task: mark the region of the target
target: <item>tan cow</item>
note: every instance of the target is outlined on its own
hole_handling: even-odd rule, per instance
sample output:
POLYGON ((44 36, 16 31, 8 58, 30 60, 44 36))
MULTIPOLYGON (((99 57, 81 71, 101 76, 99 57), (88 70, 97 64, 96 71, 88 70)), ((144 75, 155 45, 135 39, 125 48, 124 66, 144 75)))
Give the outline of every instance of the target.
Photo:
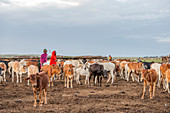
POLYGON ((160 83, 162 80, 163 87, 165 90, 165 73, 169 68, 170 70, 170 64, 169 64, 165 63, 167 64, 162 64, 160 67, 161 72, 162 76, 161 81, 160 79, 160 83))
POLYGON ((21 84, 22 82, 22 74, 27 72, 27 67, 20 63, 21 62, 16 61, 14 63, 13 61, 12 70, 12 82, 14 82, 14 73, 16 73, 17 78, 17 82, 15 83, 18 83, 19 82, 19 78, 18 78, 20 74, 20 82, 21 84))
POLYGON ((142 69, 143 71, 144 67, 144 66, 142 62, 131 62, 127 64, 128 68, 127 82, 128 80, 129 82, 129 77, 131 72, 133 73, 131 74, 133 82, 135 80, 134 77, 135 77, 134 74, 138 77, 138 83, 139 81, 140 76, 139 75, 142 69))
POLYGON ((0 76, 1 74, 2 73, 3 74, 3 78, 2 81, 6 82, 6 72, 7 68, 5 64, 6 63, 0 62, 0 66, 1 70, 0 76))
POLYGON ((145 85, 147 85, 145 84, 150 85, 150 90, 149 88, 150 96, 150 100, 151 98, 152 100, 155 95, 155 87, 157 79, 157 74, 155 70, 153 69, 148 70, 144 69, 146 70, 142 70, 142 80, 144 80, 143 90, 143 94, 141 98, 142 99, 144 99, 145 89, 145 85), (152 96, 152 91, 153 93, 153 98, 152 96))
MULTIPOLYGON (((28 77, 33 74, 39 73, 39 69, 38 66, 30 65, 28 68, 28 77)), ((29 84, 29 79, 27 84, 28 86, 29 84)))
POLYGON ((166 88, 166 92, 168 89, 168 93, 170 93, 169 87, 170 79, 170 69, 169 69, 165 72, 166 78, 166 85, 167 83, 166 88))
POLYGON ((30 75, 31 76, 25 79, 26 80, 30 80, 33 88, 34 98, 34 107, 36 107, 36 98, 38 91, 39 93, 39 106, 42 106, 44 99, 44 94, 45 96, 45 104, 47 104, 47 97, 46 99, 47 94, 48 80, 49 82, 48 78, 49 79, 48 75, 44 72, 39 73, 30 75), (41 99, 41 94, 43 94, 42 98, 42 102, 41 99))
POLYGON ((123 60, 120 64, 120 71, 121 69, 120 75, 122 79, 125 79, 124 73, 125 69, 125 65, 129 63, 130 62, 124 61, 123 60))
POLYGON ((58 76, 60 76, 61 70, 61 68, 57 65, 45 65, 41 67, 41 71, 42 71, 46 72, 49 76, 49 86, 55 86, 53 85, 53 81, 55 74, 58 76))
POLYGON ((69 80, 71 84, 71 88, 73 88, 72 81, 73 83, 74 70, 73 71, 74 66, 71 64, 68 64, 64 65, 64 70, 63 68, 64 73, 65 87, 67 86, 68 89, 69 87, 69 80), (66 82, 67 82, 67 83, 66 84, 66 82))

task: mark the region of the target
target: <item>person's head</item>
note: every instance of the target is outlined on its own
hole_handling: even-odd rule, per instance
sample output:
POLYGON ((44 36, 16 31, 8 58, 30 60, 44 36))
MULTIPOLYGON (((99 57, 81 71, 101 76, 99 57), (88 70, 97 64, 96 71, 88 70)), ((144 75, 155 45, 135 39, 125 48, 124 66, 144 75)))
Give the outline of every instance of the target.
POLYGON ((43 52, 46 53, 47 53, 47 49, 44 49, 43 52))
POLYGON ((56 55, 56 51, 54 51, 53 50, 52 55, 56 55))
POLYGON ((110 54, 109 57, 111 56, 110 54))

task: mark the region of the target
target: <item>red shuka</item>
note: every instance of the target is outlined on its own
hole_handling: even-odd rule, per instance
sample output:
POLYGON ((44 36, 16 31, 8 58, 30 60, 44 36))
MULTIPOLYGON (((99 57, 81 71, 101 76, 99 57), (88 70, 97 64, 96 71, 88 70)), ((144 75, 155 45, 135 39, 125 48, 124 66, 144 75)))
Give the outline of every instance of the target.
POLYGON ((53 51, 52 54, 50 62, 50 65, 54 65, 52 64, 56 65, 57 61, 56 63, 56 54, 55 53, 57 52, 53 51))

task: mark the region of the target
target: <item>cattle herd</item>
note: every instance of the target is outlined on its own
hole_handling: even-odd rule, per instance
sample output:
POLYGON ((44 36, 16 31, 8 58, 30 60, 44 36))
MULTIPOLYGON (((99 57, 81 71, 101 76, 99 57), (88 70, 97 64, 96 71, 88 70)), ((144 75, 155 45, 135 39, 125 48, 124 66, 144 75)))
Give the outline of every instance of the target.
POLYGON ((0 83, 6 82, 6 73, 9 73, 12 82, 21 83, 22 83, 23 79, 22 75, 27 73, 28 77, 23 81, 27 81, 27 85, 31 84, 33 89, 34 97, 34 107, 36 107, 36 98, 38 91, 39 93, 39 106, 42 106, 42 103, 47 104, 47 91, 48 87, 53 87, 54 85, 54 79, 57 79, 64 80, 64 87, 69 88, 73 88, 73 82, 76 82, 77 85, 81 84, 82 76, 86 77, 85 78, 85 83, 83 83, 89 87, 102 87, 102 78, 107 78, 107 83, 109 83, 113 84, 116 76, 120 76, 120 78, 125 80, 128 81, 132 79, 132 81, 143 82, 143 93, 141 99, 144 99, 145 89, 145 85, 149 85, 150 99, 152 99, 155 95, 155 91, 156 85, 160 88, 162 85, 164 89, 170 93, 169 87, 170 77, 170 64, 168 63, 143 62, 137 62, 131 61, 127 59, 117 59, 113 61, 103 60, 99 60, 93 59, 86 62, 84 62, 80 59, 76 60, 59 60, 57 61, 57 65, 49 65, 48 62, 42 66, 40 68, 39 64, 38 59, 23 59, 19 61, 0 61, 0 83), (89 81, 93 78, 93 84, 89 81), (14 77, 16 77, 16 82, 14 78, 14 77))

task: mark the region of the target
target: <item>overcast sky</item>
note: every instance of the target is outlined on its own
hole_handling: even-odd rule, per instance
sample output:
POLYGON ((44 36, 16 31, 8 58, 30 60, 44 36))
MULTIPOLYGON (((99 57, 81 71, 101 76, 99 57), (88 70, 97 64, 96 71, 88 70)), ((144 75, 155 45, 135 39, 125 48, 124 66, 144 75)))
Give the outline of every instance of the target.
POLYGON ((157 56, 170 54, 170 0, 0 0, 0 54, 41 54, 43 49, 45 48, 49 50, 56 50, 59 55, 99 55, 106 56, 110 55, 115 56, 157 56))

